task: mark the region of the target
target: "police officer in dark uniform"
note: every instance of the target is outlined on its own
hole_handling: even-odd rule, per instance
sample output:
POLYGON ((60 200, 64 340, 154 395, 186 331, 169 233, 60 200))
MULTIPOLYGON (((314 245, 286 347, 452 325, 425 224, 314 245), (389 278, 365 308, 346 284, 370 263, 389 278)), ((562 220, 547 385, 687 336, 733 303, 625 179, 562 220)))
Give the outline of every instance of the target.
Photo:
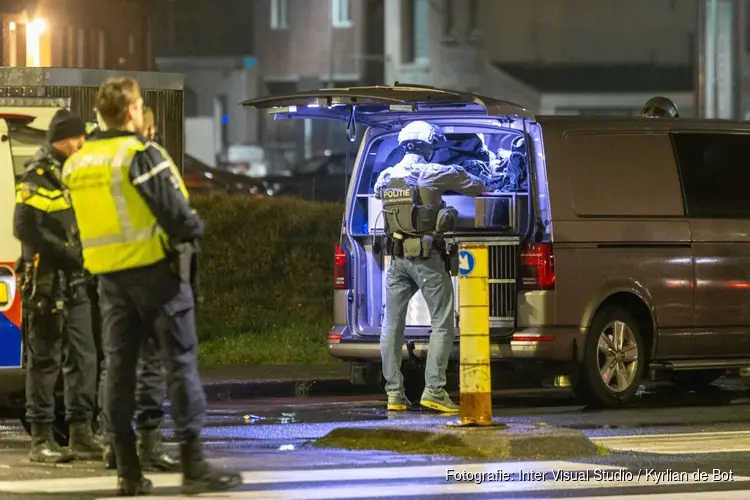
POLYGON ((125 496, 148 494, 154 486, 143 476, 132 426, 135 402, 136 369, 144 338, 157 336, 167 371, 176 437, 179 441, 183 474, 182 492, 188 494, 226 490, 241 485, 240 473, 217 470, 204 459, 200 435, 205 415, 205 396, 197 368, 197 338, 194 319, 194 300, 187 269, 176 264, 184 260, 178 249, 194 249, 203 235, 203 222, 191 208, 182 178, 166 150, 138 134, 143 124, 143 101, 138 84, 133 78, 109 79, 97 92, 95 103, 101 130, 64 164, 63 178, 70 190, 72 204, 78 216, 85 267, 98 278, 107 368, 104 409, 109 423, 117 461, 119 494, 125 496))
POLYGON ((96 346, 92 331, 90 303, 86 290, 87 274, 83 268, 83 259, 74 214, 66 188, 61 180, 61 167, 66 158, 81 148, 85 140, 85 124, 66 110, 60 110, 54 115, 47 133, 47 143, 26 164, 27 168, 18 185, 14 218, 14 234, 22 243, 23 276, 22 289, 23 306, 28 313, 27 346, 26 415, 31 424, 32 441, 29 459, 34 462, 66 462, 76 458, 86 460, 101 458, 102 448, 93 440, 92 422, 96 393, 96 346), (52 425, 55 415, 54 389, 62 368, 66 417, 70 425, 70 450, 61 449, 54 440, 52 425))
MULTIPOLYGON (((167 380, 158 345, 154 336, 145 338, 137 370, 135 424, 138 453, 143 471, 173 471, 179 468, 179 462, 168 454, 163 446, 160 428, 164 417, 163 404, 167 390, 167 380)), ((142 136, 150 141, 156 141, 156 131, 153 110, 144 105, 142 136)), ((116 458, 112 444, 104 437, 104 464, 107 469, 116 469, 116 458)), ((109 428, 105 412, 100 413, 100 429, 109 428)), ((105 384, 101 384, 99 394, 100 406, 104 407, 104 390, 105 384)), ((102 363, 101 381, 106 379, 106 363, 102 363)))

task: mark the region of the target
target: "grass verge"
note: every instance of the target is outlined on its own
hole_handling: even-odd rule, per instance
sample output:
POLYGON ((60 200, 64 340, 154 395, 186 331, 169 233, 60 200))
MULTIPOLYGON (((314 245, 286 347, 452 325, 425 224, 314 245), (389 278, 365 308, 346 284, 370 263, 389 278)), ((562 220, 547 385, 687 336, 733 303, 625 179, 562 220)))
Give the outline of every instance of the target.
POLYGON ((204 366, 270 364, 325 364, 338 362, 328 352, 327 333, 331 326, 328 320, 308 323, 282 326, 273 332, 238 334, 213 336, 201 342, 199 349, 199 363, 204 366))
POLYGON ((202 294, 205 300, 197 313, 197 329, 200 342, 199 361, 203 365, 260 364, 320 364, 334 361, 327 352, 327 334, 333 323, 333 273, 334 247, 339 238, 343 206, 329 203, 312 202, 284 197, 262 199, 216 195, 194 196, 193 204, 206 223, 206 233, 199 268, 202 294))

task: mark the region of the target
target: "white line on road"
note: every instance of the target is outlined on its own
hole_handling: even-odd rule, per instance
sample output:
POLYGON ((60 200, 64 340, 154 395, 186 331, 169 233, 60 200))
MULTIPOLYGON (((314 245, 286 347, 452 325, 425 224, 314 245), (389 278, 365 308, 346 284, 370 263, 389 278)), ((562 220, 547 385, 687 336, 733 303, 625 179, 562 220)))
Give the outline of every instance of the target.
MULTIPOLYGON (((730 490, 728 491, 700 492, 694 493, 681 493, 677 494, 671 493, 643 494, 629 495, 625 498, 637 498, 641 500, 671 500, 678 497, 681 500, 744 500, 750 497, 750 490, 730 490)), ((576 497, 576 500, 611 500, 612 496, 597 496, 595 497, 576 497)), ((162 497, 153 497, 158 499, 162 497)))
MULTIPOLYGON (((376 481, 406 479, 441 478, 445 480, 447 470, 474 472, 494 472, 501 470, 510 474, 517 474, 521 471, 550 472, 557 470, 573 471, 598 470, 621 470, 621 467, 607 466, 561 461, 549 461, 547 462, 502 462, 494 463, 450 464, 422 466, 334 469, 255 471, 243 473, 243 483, 248 484, 266 484, 345 481, 376 481)), ((112 476, 14 481, 0 481, 0 492, 17 493, 61 493, 95 491, 103 491, 116 488, 116 478, 112 476)), ((181 474, 159 474, 149 476, 155 487, 178 487, 181 483, 181 474)))
POLYGON ((594 443, 616 451, 632 451, 661 454, 691 454, 741 452, 750 451, 750 431, 722 431, 720 432, 706 432, 648 435, 599 437, 591 438, 594 443))
MULTIPOLYGON (((442 484, 384 485, 356 485, 294 489, 225 492, 210 496, 201 496, 202 499, 312 500, 336 500, 366 498, 394 498, 448 495, 478 495, 492 493, 513 493, 543 491, 601 489, 623 488, 636 486, 654 488, 678 485, 697 484, 707 484, 699 481, 667 481, 656 483, 641 476, 640 480, 622 481, 556 481, 552 480, 536 481, 472 482, 448 482, 442 484)), ((719 499, 748 498, 750 490, 745 490, 742 497, 722 492, 719 499)), ((169 496, 151 496, 156 500, 175 500, 185 497, 169 496)), ((678 495, 672 494, 672 499, 678 495)), ((741 478, 746 481, 750 478, 741 478)), ((101 498, 98 500, 111 500, 101 498)), ((611 496, 599 498, 611 498, 611 496)))

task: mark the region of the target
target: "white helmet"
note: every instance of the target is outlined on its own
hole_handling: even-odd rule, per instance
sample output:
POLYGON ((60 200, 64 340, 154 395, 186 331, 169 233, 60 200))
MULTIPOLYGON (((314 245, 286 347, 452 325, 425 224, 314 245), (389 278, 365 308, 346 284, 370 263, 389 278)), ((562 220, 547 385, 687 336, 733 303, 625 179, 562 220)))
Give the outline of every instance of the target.
POLYGON ((400 145, 410 141, 417 141, 435 145, 439 140, 444 139, 444 134, 440 128, 424 121, 414 121, 411 122, 401 129, 398 138, 398 142, 400 145))

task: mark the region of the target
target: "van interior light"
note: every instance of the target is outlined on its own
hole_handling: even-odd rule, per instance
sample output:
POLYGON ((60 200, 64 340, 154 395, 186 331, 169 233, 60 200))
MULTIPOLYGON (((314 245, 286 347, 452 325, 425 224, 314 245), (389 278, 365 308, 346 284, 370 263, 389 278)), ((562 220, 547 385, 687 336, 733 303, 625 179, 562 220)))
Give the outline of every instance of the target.
POLYGON ((15 31, 16 29, 16 23, 12 21, 9 24, 9 30, 11 31, 15 31))

